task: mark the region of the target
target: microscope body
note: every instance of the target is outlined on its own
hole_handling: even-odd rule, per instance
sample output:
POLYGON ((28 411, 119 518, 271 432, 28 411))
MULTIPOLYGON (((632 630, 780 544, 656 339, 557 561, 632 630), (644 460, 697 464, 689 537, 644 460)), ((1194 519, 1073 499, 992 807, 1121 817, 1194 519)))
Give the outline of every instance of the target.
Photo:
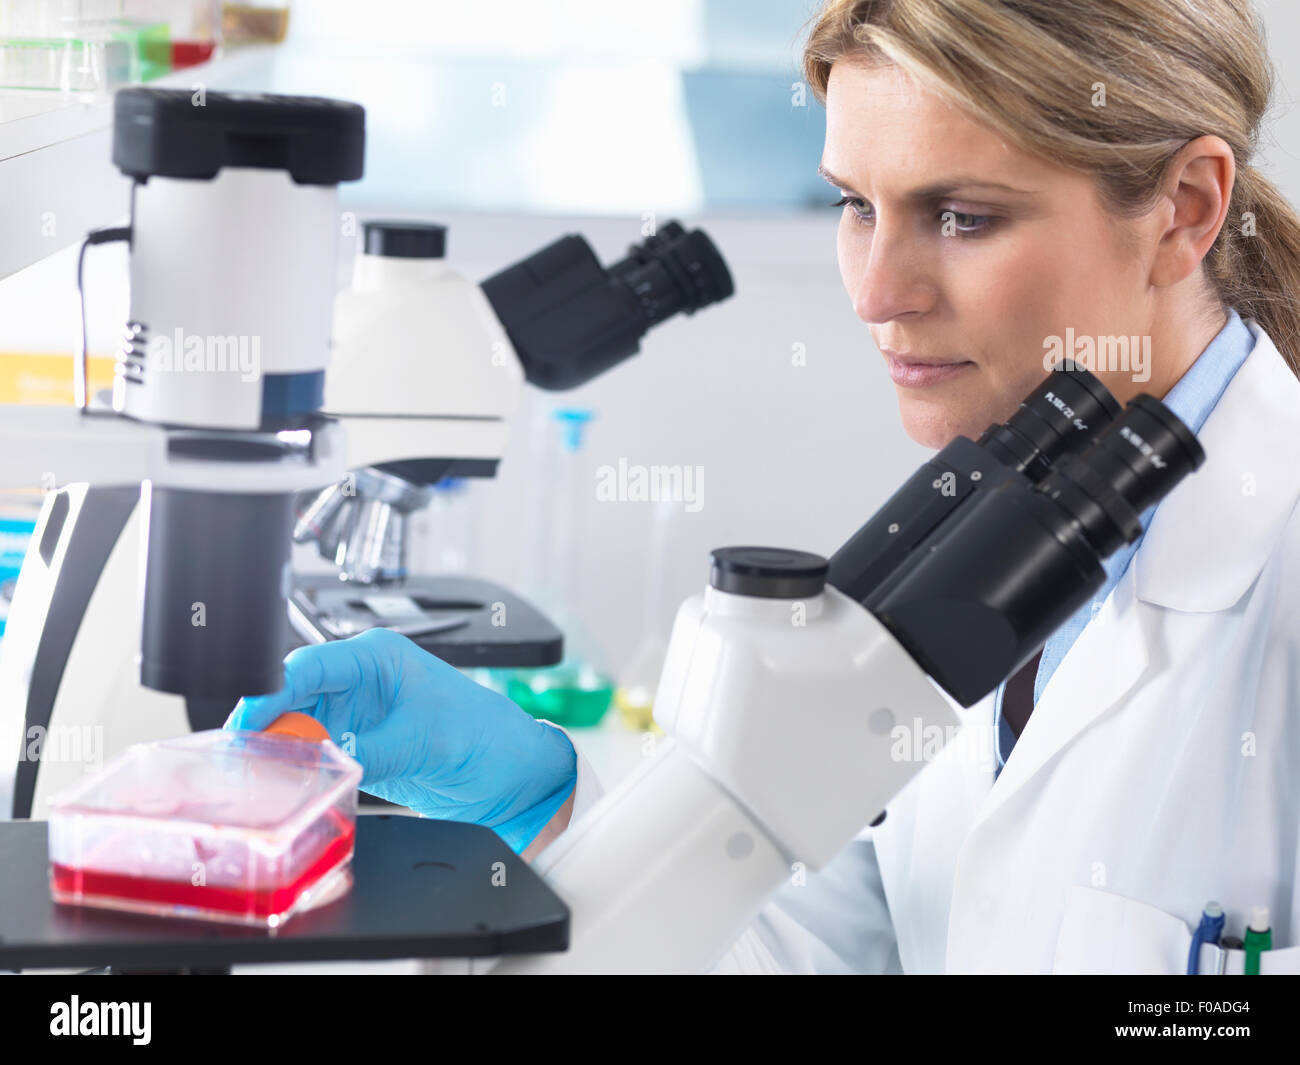
POLYGON ((343 424, 348 434, 350 463, 357 468, 432 457, 484 461, 486 473, 494 469, 506 446, 506 421, 519 405, 525 374, 508 336, 479 285, 463 277, 445 258, 445 227, 404 223, 366 223, 350 286, 336 296, 331 367, 326 383, 325 410, 343 424))
MULTIPOLYGON (((319 554, 337 567, 339 578, 364 595, 367 586, 379 586, 412 604, 439 599, 439 588, 419 587, 407 564, 409 519, 431 501, 432 486, 444 478, 494 477, 506 446, 508 420, 520 402, 526 378, 512 344, 480 286, 459 275, 444 257, 447 230, 444 226, 409 222, 365 222, 351 285, 336 297, 331 366, 325 386, 324 409, 347 431, 351 474, 298 505, 294 541, 315 546, 319 554)), ((299 634, 309 641, 334 638, 362 623, 347 606, 356 595, 339 595, 338 582, 297 574, 291 614, 299 634)), ((422 627, 415 604, 397 621, 418 634, 422 627)), ((446 612, 430 611, 423 628, 438 632, 446 612)), ((468 601, 463 587, 458 594, 440 598, 468 601)), ((499 599, 495 590, 484 601, 499 599)))
MULTIPOLYGON (((394 221, 367 221, 351 287, 338 296, 334 332, 334 350, 323 409, 348 430, 350 465, 363 471, 301 503, 295 541, 316 544, 319 554, 339 567, 339 576, 351 585, 406 585, 406 543, 409 515, 429 503, 431 486, 446 478, 494 477, 506 447, 507 420, 519 404, 525 383, 553 391, 574 388, 637 353, 642 336, 659 322, 727 298, 734 292, 729 270, 707 235, 670 221, 612 265, 604 266, 579 234, 566 235, 477 284, 467 281, 446 262, 447 228, 439 225, 394 221)), ((299 581, 304 593, 295 625, 307 640, 332 638, 336 629, 353 629, 358 619, 333 617, 312 581, 299 581)), ((459 665, 552 665, 552 661, 453 662, 459 665)), ((453 661, 454 648, 429 648, 453 661)))
POLYGON ((562 659, 563 633, 534 607, 507 589, 476 576, 413 572, 408 565, 408 530, 413 515, 429 503, 434 485, 446 478, 476 480, 494 476, 507 444, 507 421, 518 405, 525 383, 550 390, 575 387, 636 353, 645 331, 679 313, 689 313, 732 294, 728 267, 705 234, 670 221, 613 265, 603 266, 582 236, 569 234, 475 285, 446 264, 447 228, 422 222, 366 221, 352 285, 338 297, 333 358, 326 387, 325 410, 347 429, 352 473, 299 504, 294 540, 314 547, 336 570, 295 573, 289 606, 292 629, 303 642, 326 642, 380 626, 401 632, 451 665, 467 668, 533 668, 554 665, 562 659))
POLYGON ((834 588, 818 586, 826 562, 798 552, 785 552, 788 561, 768 559, 769 578, 752 581, 744 592, 721 590, 727 576, 716 572, 710 588, 684 602, 677 615, 656 697, 655 719, 668 735, 632 774, 540 856, 534 866, 572 910, 570 949, 562 954, 506 958, 492 972, 695 972, 709 969, 780 886, 819 869, 872 821, 925 763, 914 756, 913 732, 951 736, 960 720, 940 691, 876 618, 834 588), (783 580, 778 570, 815 567, 821 561, 821 576, 783 580))

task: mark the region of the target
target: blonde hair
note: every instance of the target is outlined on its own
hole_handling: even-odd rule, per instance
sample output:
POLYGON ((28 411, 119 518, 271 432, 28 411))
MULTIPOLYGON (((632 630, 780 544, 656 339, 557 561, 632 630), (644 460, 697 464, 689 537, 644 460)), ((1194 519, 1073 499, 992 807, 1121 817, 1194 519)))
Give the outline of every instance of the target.
POLYGON ((803 55, 804 77, 823 104, 832 63, 840 59, 894 64, 1027 151, 1094 175, 1107 208, 1123 218, 1143 214, 1153 203, 1171 158, 1188 142, 1207 133, 1222 137, 1236 155, 1236 180, 1225 223, 1203 262, 1207 277, 1224 310, 1231 307, 1262 324, 1295 373, 1300 377, 1300 218, 1275 186, 1250 165, 1274 83, 1260 24, 1248 0, 829 0, 814 18, 803 55))

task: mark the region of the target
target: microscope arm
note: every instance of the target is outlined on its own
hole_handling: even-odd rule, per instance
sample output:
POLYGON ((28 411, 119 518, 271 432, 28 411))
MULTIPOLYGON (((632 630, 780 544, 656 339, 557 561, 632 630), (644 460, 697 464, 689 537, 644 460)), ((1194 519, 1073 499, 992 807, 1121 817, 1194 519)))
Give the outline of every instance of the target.
POLYGON ((110 411, 83 411, 73 406, 0 405, 0 487, 53 488, 83 482, 102 487, 138 484, 147 480, 166 486, 213 493, 292 492, 322 486, 343 476, 345 442, 338 424, 322 418, 314 428, 274 437, 260 436, 268 448, 272 439, 279 455, 272 461, 243 461, 213 457, 206 458, 187 445, 193 442, 253 440, 260 434, 169 428, 133 420, 110 411))

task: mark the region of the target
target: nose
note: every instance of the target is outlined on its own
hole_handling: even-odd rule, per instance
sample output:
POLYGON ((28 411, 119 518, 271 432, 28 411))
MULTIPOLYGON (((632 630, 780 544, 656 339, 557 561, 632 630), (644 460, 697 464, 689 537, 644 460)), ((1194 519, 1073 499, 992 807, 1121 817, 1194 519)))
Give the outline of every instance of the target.
POLYGON ((867 239, 853 237, 847 241, 841 240, 840 259, 842 278, 858 317, 868 324, 883 324, 903 315, 921 313, 933 308, 936 291, 921 249, 895 226, 890 226, 879 218, 867 239))

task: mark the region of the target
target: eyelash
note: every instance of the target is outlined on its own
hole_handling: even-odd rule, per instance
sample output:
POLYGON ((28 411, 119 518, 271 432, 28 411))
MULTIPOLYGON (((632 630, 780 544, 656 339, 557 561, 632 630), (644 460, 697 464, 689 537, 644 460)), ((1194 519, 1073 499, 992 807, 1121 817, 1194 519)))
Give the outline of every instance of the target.
MULTIPOLYGON (((975 238, 983 235, 993 228, 997 220, 995 216, 969 214, 962 212, 952 212, 946 211, 942 214, 952 213, 957 219, 967 218, 976 220, 980 225, 970 228, 963 228, 959 226, 957 232, 965 238, 975 238)), ((852 207, 855 221, 863 225, 870 225, 869 221, 862 216, 858 209, 865 204, 859 197, 843 196, 830 205, 839 208, 847 206, 852 207)))

